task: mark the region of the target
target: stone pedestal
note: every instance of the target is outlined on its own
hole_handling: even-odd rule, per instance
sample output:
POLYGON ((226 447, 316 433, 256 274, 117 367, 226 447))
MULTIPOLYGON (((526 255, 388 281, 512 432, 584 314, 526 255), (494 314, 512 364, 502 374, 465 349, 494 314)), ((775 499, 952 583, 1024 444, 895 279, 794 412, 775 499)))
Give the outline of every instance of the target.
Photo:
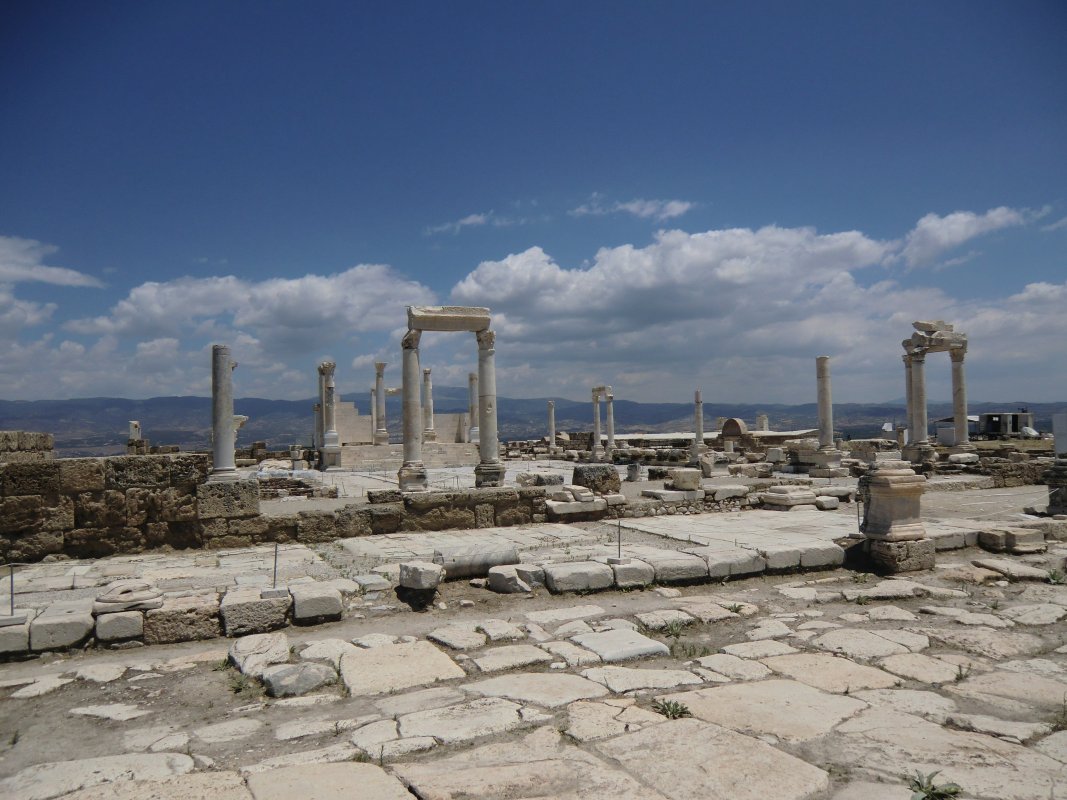
POLYGON ((1049 499, 1047 512, 1051 515, 1067 514, 1067 458, 1056 458, 1053 466, 1042 476, 1048 487, 1049 499))
POLYGON ((933 568, 933 543, 921 544, 928 539, 921 518, 920 503, 926 480, 924 476, 916 474, 907 461, 884 461, 877 463, 875 468, 862 479, 859 491, 864 503, 864 517, 860 529, 868 540, 871 554, 882 572, 892 572, 933 568))
POLYGON ((504 485, 504 478, 506 469, 504 465, 500 462, 493 464, 489 464, 481 463, 475 467, 475 484, 476 488, 486 488, 499 487, 504 485))

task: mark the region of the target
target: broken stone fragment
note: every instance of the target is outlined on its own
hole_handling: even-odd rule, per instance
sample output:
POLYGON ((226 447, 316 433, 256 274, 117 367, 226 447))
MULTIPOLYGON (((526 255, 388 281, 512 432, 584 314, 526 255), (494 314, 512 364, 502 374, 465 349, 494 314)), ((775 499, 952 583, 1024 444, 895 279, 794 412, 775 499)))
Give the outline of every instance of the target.
POLYGON ((103 593, 98 595, 93 605, 92 612, 94 616, 98 615, 128 611, 157 609, 163 605, 163 592, 145 581, 133 579, 127 579, 111 583, 103 593))

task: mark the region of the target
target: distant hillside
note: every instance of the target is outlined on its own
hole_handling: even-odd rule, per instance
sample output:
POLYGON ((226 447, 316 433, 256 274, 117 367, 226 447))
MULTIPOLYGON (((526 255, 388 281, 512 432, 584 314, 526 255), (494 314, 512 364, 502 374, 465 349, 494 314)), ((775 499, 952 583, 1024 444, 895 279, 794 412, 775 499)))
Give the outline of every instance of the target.
MULTIPOLYGON (((185 449, 207 449, 210 439, 211 402, 207 397, 163 397, 140 400, 117 398, 92 398, 52 401, 0 401, 0 430, 30 430, 54 433, 57 449, 63 455, 96 455, 124 452, 129 420, 140 420, 145 437, 155 444, 176 444, 185 449)), ((242 398, 235 400, 235 413, 247 415, 250 420, 239 433, 239 445, 261 440, 279 449, 293 443, 311 442, 313 399, 295 401, 242 398)), ((614 409, 617 433, 691 431, 693 410, 691 403, 642 403, 616 399, 614 409)), ((705 428, 712 431, 717 417, 739 417, 753 425, 757 414, 767 413, 772 429, 789 430, 817 427, 817 406, 813 403, 798 405, 704 403, 705 428)), ((504 440, 537 438, 547 434, 547 398, 523 399, 500 397, 497 404, 500 436, 504 440)), ((845 404, 834 405, 835 428, 852 439, 876 435, 884 422, 903 423, 903 404, 845 404)), ((589 431, 592 426, 592 402, 555 399, 557 429, 561 431, 589 431)), ((1029 408, 1040 430, 1051 430, 1051 413, 1067 410, 1067 403, 1009 403, 973 403, 969 410, 971 414, 1029 408)), ((467 388, 437 386, 434 390, 435 410, 441 414, 467 410, 467 388)), ((401 397, 387 398, 387 416, 391 433, 399 439, 401 427, 401 397)), ((932 420, 952 416, 951 403, 931 403, 928 416, 932 420)), ((357 397, 356 404, 361 414, 367 413, 367 394, 357 397)))

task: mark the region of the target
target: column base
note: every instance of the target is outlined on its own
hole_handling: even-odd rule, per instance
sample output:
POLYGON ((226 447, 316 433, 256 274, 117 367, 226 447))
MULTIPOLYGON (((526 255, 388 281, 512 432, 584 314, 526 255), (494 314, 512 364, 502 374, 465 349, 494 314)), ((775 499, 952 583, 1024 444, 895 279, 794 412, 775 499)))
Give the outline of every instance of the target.
POLYGON ((973 453, 977 452, 977 448, 968 442, 952 446, 948 450, 948 454, 958 454, 973 453))
POLYGON ((422 463, 403 465, 398 472, 399 489, 403 492, 422 491, 428 491, 427 471, 422 463))
POLYGON ((909 461, 914 464, 918 464, 926 462, 937 461, 937 456, 936 449, 927 442, 907 444, 903 449, 902 454, 903 459, 909 461))
POLYGON ((480 442, 479 428, 475 427, 470 429, 468 433, 468 443, 477 444, 480 442))
POLYGON ((888 541, 868 539, 867 548, 869 557, 875 570, 884 574, 890 574, 933 569, 935 565, 935 542, 931 539, 922 539, 906 541, 888 541))
POLYGON ((437 436, 435 430, 424 430, 423 433, 423 438, 422 436, 424 442, 437 442, 437 436))
POLYGON ((389 445, 389 438, 388 433, 379 431, 375 431, 373 439, 373 445, 389 445))
POLYGON ((504 465, 500 463, 480 463, 475 468, 475 484, 476 488, 493 488, 503 486, 506 469, 504 465))
POLYGON ((327 446, 322 449, 320 456, 320 469, 324 471, 338 470, 341 466, 341 450, 339 446, 333 447, 327 446))
POLYGON ((238 480, 240 476, 236 469, 231 469, 212 471, 207 477, 206 482, 210 483, 227 482, 234 482, 238 480))

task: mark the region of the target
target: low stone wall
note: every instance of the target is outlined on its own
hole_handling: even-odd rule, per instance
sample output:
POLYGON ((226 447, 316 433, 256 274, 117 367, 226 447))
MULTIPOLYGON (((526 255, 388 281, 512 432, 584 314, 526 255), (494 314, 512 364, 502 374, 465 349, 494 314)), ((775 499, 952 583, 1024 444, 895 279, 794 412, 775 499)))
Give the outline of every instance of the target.
POLYGON ((29 463, 52 460, 54 455, 54 438, 52 434, 22 431, 0 431, 0 463, 29 463))
POLYGON ((1004 460, 996 458, 984 458, 976 472, 990 476, 993 480, 995 488, 1013 487, 1038 484, 1044 484, 1043 474, 1053 465, 1053 458, 1040 458, 1024 461, 1004 460))
POLYGON ((15 561, 33 562, 57 553, 82 558, 140 551, 160 546, 195 547, 201 544, 197 489, 206 478, 209 463, 206 456, 169 455, 63 459, 0 464, 0 562, 15 561))

